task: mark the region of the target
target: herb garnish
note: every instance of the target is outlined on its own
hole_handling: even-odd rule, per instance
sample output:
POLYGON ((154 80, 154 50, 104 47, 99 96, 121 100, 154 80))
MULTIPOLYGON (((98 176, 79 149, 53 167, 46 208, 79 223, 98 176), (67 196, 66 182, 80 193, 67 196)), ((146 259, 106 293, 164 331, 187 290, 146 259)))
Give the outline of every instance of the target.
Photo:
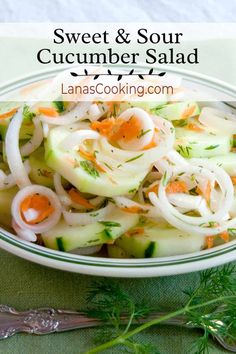
POLYGON ((104 161, 104 165, 109 168, 109 169, 113 171, 113 169, 110 165, 105 162, 104 161))
POLYGON ((125 161, 125 163, 126 163, 136 160, 144 155, 145 154, 141 154, 135 157, 125 161))
POLYGON ((177 152, 178 152, 184 157, 188 157, 190 156, 190 152, 188 151, 192 150, 192 147, 188 146, 185 146, 185 147, 181 145, 176 146, 179 148, 175 150, 177 150, 177 152))
POLYGON ((163 176, 162 183, 163 186, 165 186, 167 185, 167 174, 166 170, 163 176))
POLYGON ((105 226, 110 227, 121 227, 121 224, 117 222, 107 221, 99 221, 99 223, 105 226))
POLYGON ((134 188, 130 190, 129 189, 128 193, 131 194, 135 193, 137 190, 138 189, 134 188))
POLYGON ((63 101, 61 100, 56 100, 58 101, 53 101, 52 103, 53 105, 56 109, 58 113, 61 113, 65 111, 65 105, 63 101))
POLYGON ((32 120, 36 115, 35 113, 30 111, 29 108, 29 106, 28 105, 24 105, 23 110, 23 117, 25 121, 32 121, 32 120))
POLYGON ((218 147, 219 147, 219 143, 218 145, 212 145, 205 148, 205 150, 212 150, 218 147))
POLYGON ((227 230, 229 234, 231 237, 235 237, 236 235, 236 228, 230 228, 227 230))
POLYGON ((139 135, 138 136, 139 139, 151 131, 151 129, 149 129, 145 131, 142 129, 141 130, 141 131, 139 135))
POLYGON ((80 162, 80 165, 84 170, 85 171, 94 178, 96 178, 100 176, 99 173, 92 162, 91 161, 87 161, 85 160, 80 162))
POLYGON ((204 332, 187 351, 188 353, 201 354, 205 354, 209 353, 209 337, 216 335, 227 338, 231 341, 236 341, 236 286, 235 267, 229 264, 219 268, 215 268, 204 271, 200 273, 198 284, 192 289, 188 289, 184 291, 185 297, 184 304, 177 310, 147 321, 145 324, 138 324, 138 319, 147 317, 153 309, 145 304, 144 302, 138 303, 127 293, 122 290, 116 281, 107 280, 95 283, 90 289, 87 301, 90 305, 86 312, 90 317, 94 317, 99 319, 110 325, 110 327, 104 327, 99 333, 95 341, 100 344, 82 354, 89 354, 100 353, 116 346, 120 346, 120 352, 125 352, 133 354, 155 354, 159 353, 158 349, 150 343, 146 344, 138 342, 135 336, 155 325, 161 324, 167 320, 175 317, 181 315, 186 317, 186 321, 196 327, 202 328, 204 332), (124 314, 129 318, 126 325, 122 324, 122 318, 124 314))

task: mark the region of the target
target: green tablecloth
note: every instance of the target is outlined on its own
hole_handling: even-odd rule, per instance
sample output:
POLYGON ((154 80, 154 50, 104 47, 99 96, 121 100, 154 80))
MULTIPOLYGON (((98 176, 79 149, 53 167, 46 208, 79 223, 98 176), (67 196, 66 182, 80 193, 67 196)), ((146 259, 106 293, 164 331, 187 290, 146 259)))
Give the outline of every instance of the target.
MULTIPOLYGON (((20 259, 4 251, 0 251, 0 303, 9 305, 21 310, 39 307, 50 307, 72 309, 79 309, 83 308, 87 286, 96 278, 91 276, 79 275, 51 269, 20 259)), ((85 329, 66 333, 47 335, 42 337, 19 334, 7 340, 0 342, 0 353, 9 354, 68 354, 81 353, 93 345, 93 340, 96 329, 85 329)), ((150 299, 151 305, 157 305, 162 309, 174 309, 181 304, 182 297, 181 290, 189 287, 195 283, 199 273, 193 273, 184 275, 146 279, 118 279, 117 281, 121 284, 138 299, 150 299)), ((162 354, 178 354, 187 353, 191 344, 197 336, 199 332, 164 326, 159 328, 154 328, 140 335, 140 340, 147 342, 152 341, 159 349, 162 354)), ((223 65, 228 49, 228 59, 232 54, 232 43, 228 42, 226 49, 220 52, 225 56, 214 55, 214 64, 211 60, 212 56, 206 56, 206 52, 216 53, 219 43, 213 42, 203 42, 202 46, 204 55, 204 59, 199 68, 201 72, 216 76, 235 83, 233 67, 223 65)), ((8 59, 6 54, 6 42, 9 46, 9 41, 0 40, 0 63, 9 66, 0 73, 0 82, 14 77, 35 69, 33 65, 27 66, 27 56, 18 40, 14 42, 14 54, 8 59)), ((213 354, 227 353, 216 345, 212 350, 213 354)), ((118 350, 112 349, 107 352, 121 354, 118 350)))

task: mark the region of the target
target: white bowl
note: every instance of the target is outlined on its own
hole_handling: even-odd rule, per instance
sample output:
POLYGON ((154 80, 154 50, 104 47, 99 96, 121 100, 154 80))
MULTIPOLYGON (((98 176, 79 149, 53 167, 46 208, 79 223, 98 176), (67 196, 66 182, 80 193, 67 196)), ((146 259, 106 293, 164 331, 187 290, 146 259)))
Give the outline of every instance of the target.
MULTIPOLYGON (((0 229, 0 247, 5 250, 20 257, 39 264, 50 267, 72 272, 94 275, 116 277, 144 277, 163 276, 197 271, 236 260, 236 240, 230 242, 220 246, 215 247, 209 250, 203 250, 199 252, 184 255, 160 258, 138 259, 115 259, 90 256, 82 256, 53 250, 21 240, 14 235, 1 228, 0 229)), ((236 94, 236 88, 221 81, 203 75, 181 70, 166 68, 162 66, 161 70, 181 75, 188 86, 202 88, 212 94, 221 92, 227 95, 231 101, 235 100, 236 94)), ((1 96, 9 93, 31 83, 55 76, 59 71, 58 69, 53 69, 39 73, 10 82, 0 86, 0 92, 1 96)), ((147 66, 138 68, 147 70, 147 66)))

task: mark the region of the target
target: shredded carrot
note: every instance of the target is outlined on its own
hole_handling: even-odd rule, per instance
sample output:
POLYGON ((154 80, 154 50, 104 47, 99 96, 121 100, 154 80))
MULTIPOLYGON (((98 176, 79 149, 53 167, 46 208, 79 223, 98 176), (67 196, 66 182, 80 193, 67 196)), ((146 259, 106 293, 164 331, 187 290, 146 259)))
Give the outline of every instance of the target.
POLYGON ((229 242, 229 233, 226 231, 222 232, 220 235, 221 239, 223 239, 226 243, 229 242))
POLYGON ((204 130, 197 125, 193 123, 189 123, 187 127, 190 131, 191 130, 199 132, 203 131, 204 130))
POLYGON ((203 195, 203 196, 206 200, 207 203, 211 202, 210 201, 211 187, 211 183, 209 180, 206 187, 206 189, 207 190, 203 191, 198 187, 197 186, 196 191, 199 195, 203 195))
POLYGON ((56 109, 51 107, 39 107, 38 110, 38 112, 47 116, 52 117, 57 117, 59 115, 56 109))
POLYGON ((235 184, 236 186, 236 176, 231 176, 231 180, 234 186, 235 184))
POLYGON ((91 153, 88 152, 81 147, 80 147, 79 151, 80 155, 87 159, 87 160, 92 161, 97 169, 98 170, 101 172, 106 172, 106 170, 96 161, 96 157, 91 153))
MULTIPOLYGON (((95 121, 90 124, 91 129, 97 131, 102 135, 107 137, 110 141, 115 142, 122 139, 125 141, 129 141, 135 139, 137 139, 142 131, 140 121, 133 115, 127 122, 122 119, 107 118, 101 121, 95 121)), ((156 147, 156 143, 153 137, 151 142, 142 149, 146 150, 155 147, 156 147)), ((155 131, 158 132, 158 129, 155 128, 155 131)))
POLYGON ((119 125, 118 129, 111 134, 110 139, 113 141, 117 141, 121 139, 124 139, 124 141, 128 141, 132 140, 136 138, 140 135, 141 129, 141 125, 138 119, 134 116, 133 116, 128 120, 123 122, 119 125))
POLYGON ((18 108, 15 108, 11 110, 2 114, 0 114, 0 119, 4 119, 12 117, 12 116, 17 112, 18 108))
POLYGON ((210 181, 208 181, 205 193, 205 198, 208 204, 210 201, 211 188, 211 184, 210 181))
POLYGON ((186 182, 182 181, 173 181, 175 182, 171 182, 167 185, 166 189, 166 193, 186 193, 188 192, 188 188, 186 182))
POLYGON ((33 220, 26 222, 29 224, 34 224, 32 225, 39 223, 43 221, 54 212, 54 208, 51 206, 46 209, 47 210, 41 211, 41 212, 38 217, 33 220))
POLYGON ((141 125, 138 119, 134 116, 133 116, 127 121, 122 120, 124 119, 117 119, 111 118, 105 119, 101 122, 97 121, 91 123, 90 128, 97 131, 101 134, 107 137, 112 141, 116 141, 122 139, 126 140, 124 141, 129 141, 136 138, 140 135, 141 129, 141 125))
POLYGON ((207 248, 209 249, 213 247, 214 243, 214 236, 207 236, 206 239, 207 248))
POLYGON ((29 196, 27 197, 23 200, 21 204, 21 208, 20 208, 22 212, 24 212, 28 210, 30 208, 32 196, 29 196))
POLYGON ((108 111, 112 114, 116 113, 115 114, 116 116, 117 114, 116 112, 120 109, 120 106, 121 102, 119 101, 109 101, 111 102, 106 102, 106 104, 108 107, 108 111))
POLYGON ((143 150, 147 150, 151 148, 158 146, 157 145, 154 139, 154 137, 151 142, 144 147, 143 150))
POLYGON ((141 212, 143 213, 144 211, 145 210, 138 206, 133 206, 131 207, 127 207, 121 208, 121 210, 129 213, 141 213, 141 212))
POLYGON ((156 193, 157 194, 158 193, 158 189, 159 185, 157 184, 154 185, 148 188, 145 192, 145 196, 148 197, 149 193, 152 192, 156 193))
POLYGON ((193 105, 191 106, 186 108, 182 114, 181 117, 181 119, 186 119, 190 117, 194 112, 195 110, 195 106, 193 105))
POLYGON ((90 124, 91 129, 92 129, 99 132, 101 135, 105 136, 109 136, 112 130, 112 129, 116 123, 116 121, 113 117, 111 118, 105 119, 102 121, 95 121, 90 124))
POLYGON ((142 235, 144 232, 144 228, 140 227, 136 228, 132 230, 126 232, 125 235, 125 236, 129 237, 138 235, 142 235))
POLYGON ((68 193, 72 200, 72 201, 85 207, 89 209, 95 208, 94 207, 88 200, 83 197, 82 196, 79 191, 78 192, 75 188, 71 188, 68 193))
POLYGON ((46 196, 38 195, 40 194, 35 194, 25 198, 22 202, 20 206, 21 213, 24 220, 26 222, 31 225, 33 225, 41 222, 44 220, 54 212, 54 208, 51 206, 50 202, 46 196), (26 221, 24 214, 28 209, 33 209, 37 211, 38 212, 38 216, 34 219, 30 221, 26 221))

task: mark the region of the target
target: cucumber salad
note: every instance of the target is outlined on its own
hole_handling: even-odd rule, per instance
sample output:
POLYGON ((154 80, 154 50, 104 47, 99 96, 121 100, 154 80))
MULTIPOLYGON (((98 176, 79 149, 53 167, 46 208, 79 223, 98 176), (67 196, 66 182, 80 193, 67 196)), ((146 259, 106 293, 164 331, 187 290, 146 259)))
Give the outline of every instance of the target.
POLYGON ((56 250, 84 255, 99 254, 103 256, 118 258, 141 258, 170 256, 195 252, 228 242, 236 236, 236 154, 235 149, 236 117, 227 105, 189 101, 159 102, 70 102, 59 100, 51 102, 23 103, 5 102, 0 105, 1 158, 0 165, 0 224, 21 239, 56 250))

